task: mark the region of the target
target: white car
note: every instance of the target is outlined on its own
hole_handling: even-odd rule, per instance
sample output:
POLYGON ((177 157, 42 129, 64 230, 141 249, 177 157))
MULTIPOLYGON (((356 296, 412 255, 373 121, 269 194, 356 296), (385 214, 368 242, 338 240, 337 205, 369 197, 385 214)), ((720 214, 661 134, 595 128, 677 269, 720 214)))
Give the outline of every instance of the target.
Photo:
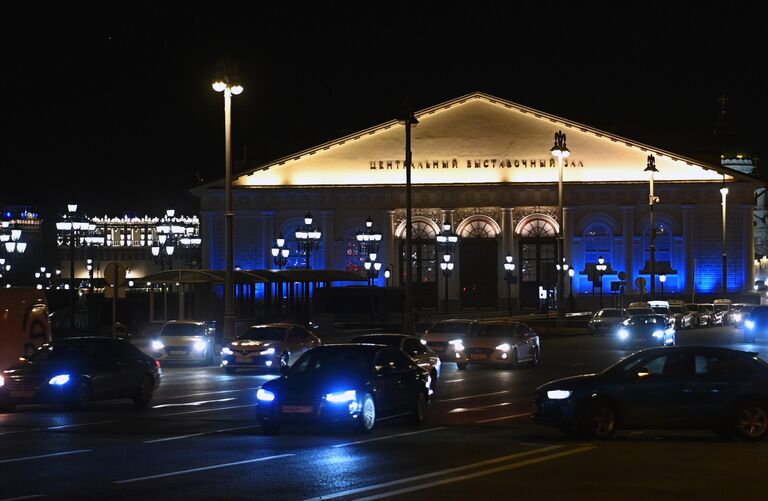
POLYGON ((188 320, 173 320, 164 324, 157 338, 152 339, 151 346, 155 358, 166 361, 179 361, 196 362, 207 366, 213 362, 215 349, 214 342, 215 332, 209 327, 208 322, 188 320))
POLYGON ((433 326, 428 329, 422 337, 428 347, 438 355, 443 362, 453 362, 459 364, 466 362, 465 354, 462 348, 465 339, 479 331, 480 324, 477 320, 463 319, 448 319, 436 322, 433 326))
POLYGON ((466 369, 468 364, 479 364, 499 366, 512 369, 517 368, 521 362, 526 362, 533 366, 537 366, 540 360, 541 348, 539 337, 529 326, 518 322, 502 320, 482 322, 479 330, 464 339, 463 346, 459 347, 465 354, 465 361, 456 363, 460 370, 466 369))

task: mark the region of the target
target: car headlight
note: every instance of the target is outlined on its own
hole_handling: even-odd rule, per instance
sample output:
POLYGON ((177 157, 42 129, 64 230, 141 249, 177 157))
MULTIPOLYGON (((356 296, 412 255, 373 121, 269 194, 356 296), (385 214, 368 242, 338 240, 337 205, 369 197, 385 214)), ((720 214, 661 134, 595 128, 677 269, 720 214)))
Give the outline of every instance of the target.
POLYGON ((621 340, 625 340, 629 338, 629 333, 627 330, 627 329, 622 328, 618 330, 617 335, 621 340))
POLYGON ((464 350, 463 340, 461 339, 454 339, 456 340, 449 341, 449 344, 453 345, 455 351, 460 351, 464 350))
POLYGON ((664 336, 664 331, 660 330, 655 330, 652 334, 653 337, 659 339, 663 338, 664 336))
POLYGON ((260 355, 273 355, 275 352, 275 348, 269 348, 259 352, 260 355))
POLYGON ((739 322, 741 321, 742 317, 742 315, 738 313, 736 314, 734 314, 733 317, 734 321, 739 322))
POLYGON ((325 395, 326 401, 333 403, 343 403, 357 400, 356 399, 356 390, 348 390, 346 391, 330 393, 325 395))
POLYGON ((0 376, 0 386, 1 388, 4 384, 4 377, 2 376, 0 376))
POLYGON ((504 352, 508 352, 511 348, 511 347, 508 343, 504 343, 495 347, 496 350, 499 350, 504 352))
POLYGON ((749 330, 754 329, 755 325, 754 321, 750 320, 746 320, 744 323, 744 324, 749 330))
POLYGON ((230 348, 225 346, 224 348, 223 346, 221 353, 224 355, 233 355, 234 353, 232 349, 230 348))
POLYGON ((551 390, 547 392, 547 398, 553 400, 557 400, 566 399, 570 397, 573 391, 567 390, 551 390))
POLYGON ((60 386, 65 384, 69 382, 70 380, 70 375, 68 374, 60 374, 51 378, 48 383, 52 385, 56 385, 60 386))
POLYGON ((270 402, 274 400, 276 395, 272 392, 268 390, 262 389, 264 388, 259 388, 256 395, 258 400, 264 402, 270 402))
POLYGON ((152 350, 156 351, 157 352, 162 351, 165 347, 161 340, 153 340, 151 343, 152 350))
POLYGON ((207 346, 207 342, 204 340, 196 340, 193 346, 194 351, 198 352, 202 352, 206 350, 207 346))

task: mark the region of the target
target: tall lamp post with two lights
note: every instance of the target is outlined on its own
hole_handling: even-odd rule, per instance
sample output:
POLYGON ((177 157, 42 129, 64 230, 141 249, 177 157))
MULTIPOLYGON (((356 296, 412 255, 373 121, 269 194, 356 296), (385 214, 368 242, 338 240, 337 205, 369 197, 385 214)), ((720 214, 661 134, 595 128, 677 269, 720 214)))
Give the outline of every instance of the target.
POLYGON ((235 317, 233 305, 233 221, 234 214, 232 203, 232 170, 231 147, 231 96, 242 94, 243 88, 240 84, 223 79, 215 82, 211 85, 216 92, 224 92, 225 145, 225 253, 226 257, 225 274, 224 309, 224 326, 223 335, 224 339, 232 339, 234 335, 234 321, 235 317))
POLYGON ((727 207, 726 203, 729 190, 725 185, 725 175, 723 175, 723 182, 720 189, 722 210, 722 261, 723 293, 725 296, 728 292, 727 275, 727 207))
MULTIPOLYGON (((557 131, 554 136, 554 144, 550 151, 552 155, 558 159, 559 172, 558 181, 558 215, 559 221, 557 239, 557 252, 558 260, 565 261, 564 255, 563 228, 564 223, 563 198, 563 167, 564 159, 569 157, 570 152, 566 145, 566 135, 561 131, 557 131)), ((557 309, 558 319, 561 320, 565 317, 563 304, 564 272, 558 265, 558 278, 557 309)))
POLYGON ((650 275, 650 293, 651 299, 655 299, 655 250, 656 230, 654 216, 654 204, 660 201, 659 197, 655 196, 654 191, 654 174, 658 172, 655 163, 655 158, 652 154, 647 156, 647 165, 643 172, 650 172, 649 183, 650 228, 651 232, 650 237, 650 263, 649 267, 650 275))
POLYGON ((513 256, 511 252, 508 252, 504 258, 505 260, 503 264, 505 272, 504 278, 507 284, 508 313, 511 317, 512 314, 512 307, 511 286, 515 279, 514 275, 515 265, 513 261, 513 256))
POLYGON ((572 266, 568 271, 569 281, 569 301, 571 313, 575 313, 575 305, 573 293, 573 278, 575 271, 572 266))
POLYGON ((443 232, 436 236, 437 245, 442 249, 442 259, 440 266, 444 280, 444 290, 445 314, 449 312, 448 300, 448 283, 453 271, 455 264, 452 260, 454 251, 458 241, 458 236, 452 232, 451 224, 449 220, 445 220, 443 224, 443 232))
POLYGON ((604 257, 602 255, 598 257, 598 263, 595 267, 598 273, 599 289, 600 289, 599 294, 599 308, 602 309, 603 305, 603 275, 607 268, 604 257))

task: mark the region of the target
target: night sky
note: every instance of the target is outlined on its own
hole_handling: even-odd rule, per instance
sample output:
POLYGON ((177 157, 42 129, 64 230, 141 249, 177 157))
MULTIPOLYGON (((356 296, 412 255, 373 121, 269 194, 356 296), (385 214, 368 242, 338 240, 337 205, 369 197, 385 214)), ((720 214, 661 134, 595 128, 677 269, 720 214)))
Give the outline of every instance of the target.
POLYGON ((73 199, 89 214, 160 213, 171 205, 185 212, 196 209, 196 200, 185 190, 224 175, 223 97, 210 88, 221 55, 235 61, 245 93, 233 99, 233 150, 236 161, 246 154, 249 163, 277 158, 397 117, 406 96, 418 110, 477 90, 675 152, 707 160, 716 154, 712 137, 722 92, 728 96, 729 120, 744 151, 764 155, 766 92, 758 71, 762 69, 765 30, 756 14, 729 1, 707 8, 703 2, 667 2, 652 8, 644 1, 635 10, 609 2, 600 7, 581 8, 548 2, 512 2, 507 6, 469 2, 437 2, 418 7, 327 4, 306 9, 297 3, 281 2, 280 8, 254 2, 247 8, 221 3, 192 6, 131 5, 4 10, 2 25, 3 85, 1 122, 3 141, 0 204, 37 205, 44 218, 51 218, 73 199))

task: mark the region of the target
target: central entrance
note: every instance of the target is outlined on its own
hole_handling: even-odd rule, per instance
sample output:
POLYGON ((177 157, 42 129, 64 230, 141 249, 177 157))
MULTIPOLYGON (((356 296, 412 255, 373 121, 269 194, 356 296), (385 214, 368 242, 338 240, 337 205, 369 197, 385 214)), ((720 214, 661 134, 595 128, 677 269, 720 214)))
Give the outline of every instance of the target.
MULTIPOLYGON (((520 227, 519 249, 520 263, 520 304, 522 308, 540 308, 539 288, 546 290, 554 291, 556 284, 557 272, 555 266, 557 259, 557 250, 556 229, 550 220, 544 216, 531 218, 520 227)), ((548 306, 555 307, 551 301, 548 306)), ((554 300, 553 296, 550 301, 554 300)))

